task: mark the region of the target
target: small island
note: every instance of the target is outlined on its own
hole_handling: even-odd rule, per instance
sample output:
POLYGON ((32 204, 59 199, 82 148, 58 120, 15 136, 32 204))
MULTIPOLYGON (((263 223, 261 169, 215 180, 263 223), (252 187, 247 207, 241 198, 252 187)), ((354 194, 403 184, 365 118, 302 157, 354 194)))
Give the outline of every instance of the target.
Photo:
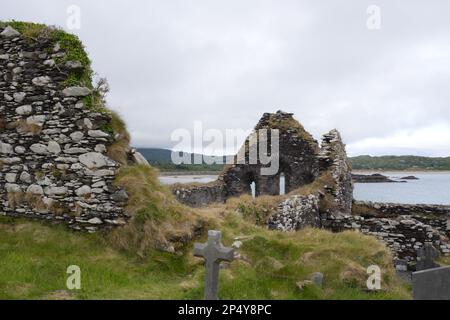
POLYGON ((358 183, 392 183, 401 182, 393 180, 386 176, 377 173, 377 174, 366 175, 362 174, 352 174, 352 178, 353 182, 358 183))

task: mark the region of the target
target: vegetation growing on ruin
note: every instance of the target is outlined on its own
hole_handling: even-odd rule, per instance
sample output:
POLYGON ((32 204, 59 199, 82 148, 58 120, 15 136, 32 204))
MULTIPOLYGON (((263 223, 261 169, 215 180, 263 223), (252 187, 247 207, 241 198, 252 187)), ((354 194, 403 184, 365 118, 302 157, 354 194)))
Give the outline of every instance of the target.
POLYGON ((55 62, 60 65, 70 61, 77 61, 81 63, 82 68, 71 70, 68 74, 66 80, 62 81, 61 87, 78 86, 82 86, 87 87, 92 90, 91 94, 83 99, 85 106, 96 112, 109 113, 102 98, 102 94, 93 84, 93 72, 91 68, 91 62, 84 46, 81 41, 76 35, 68 33, 61 29, 53 26, 28 22, 12 21, 0 22, 0 27, 3 28, 9 25, 21 33, 23 38, 30 41, 45 41, 49 42, 48 54, 53 54, 52 48, 57 45, 65 52, 64 56, 55 58, 55 62))
MULTIPOLYGON (((41 24, 28 22, 16 21, 0 22, 0 27, 4 28, 9 25, 21 33, 22 37, 28 40, 35 41, 50 41, 51 45, 55 45, 59 43, 60 47, 65 53, 65 57, 57 58, 55 62, 59 64, 69 61, 79 61, 83 65, 81 69, 71 71, 69 74, 67 79, 62 84, 64 87, 69 86, 82 85, 92 89, 92 77, 93 73, 91 67, 91 62, 80 39, 76 35, 70 34, 61 29, 41 24)), ((49 50, 53 49, 49 46, 49 50)))
POLYGON ((284 119, 278 119, 273 113, 268 121, 267 129, 279 129, 280 131, 287 132, 285 131, 295 132, 299 138, 312 143, 311 146, 316 145, 317 149, 318 149, 317 141, 313 137, 310 133, 306 131, 304 127, 296 120, 294 118, 284 119))
POLYGON ((111 121, 105 126, 99 129, 112 135, 116 135, 115 142, 108 146, 107 151, 107 155, 114 160, 122 164, 122 165, 126 165, 128 161, 128 157, 130 149, 130 136, 127 130, 126 125, 122 118, 121 118, 117 112, 110 111, 111 121))

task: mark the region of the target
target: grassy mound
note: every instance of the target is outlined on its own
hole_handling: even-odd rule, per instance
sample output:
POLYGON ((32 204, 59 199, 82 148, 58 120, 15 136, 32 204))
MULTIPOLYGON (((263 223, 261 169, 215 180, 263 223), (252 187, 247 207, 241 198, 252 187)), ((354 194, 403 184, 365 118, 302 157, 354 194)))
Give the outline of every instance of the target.
MULTIPOLYGON (((41 223, 0 218, 0 289, 0 299, 197 299, 202 299, 204 270, 203 260, 192 256, 192 245, 187 246, 181 255, 151 250, 143 260, 111 247, 101 234, 74 233, 61 226, 48 226, 41 223), (81 269, 81 290, 67 290, 66 285, 67 276, 66 271, 69 265, 78 265, 81 269)), ((223 231, 223 243, 229 247, 237 237, 243 244, 238 250, 240 258, 224 266, 220 273, 220 298, 225 299, 410 299, 409 289, 395 277, 390 255, 384 246, 372 238, 353 232, 335 234, 322 230, 308 229, 295 233, 282 233, 268 231, 244 220, 235 213, 218 206, 198 213, 210 218, 209 225, 223 231), (364 289, 367 277, 366 268, 373 263, 381 267, 382 273, 382 290, 378 292, 368 292, 364 289), (300 290, 295 283, 308 279, 312 272, 322 272, 325 276, 323 289, 310 285, 300 290)), ((204 237, 198 241, 205 241, 204 237)))
POLYGON ((158 177, 158 171, 152 167, 144 165, 122 167, 116 179, 116 184, 125 188, 130 197, 127 203, 126 212, 131 218, 128 224, 113 231, 109 238, 112 245, 117 248, 136 253, 142 257, 155 248, 172 251, 182 246, 193 237, 195 231, 201 228, 202 224, 201 219, 189 208, 180 204, 175 198, 167 186, 160 184, 158 177))

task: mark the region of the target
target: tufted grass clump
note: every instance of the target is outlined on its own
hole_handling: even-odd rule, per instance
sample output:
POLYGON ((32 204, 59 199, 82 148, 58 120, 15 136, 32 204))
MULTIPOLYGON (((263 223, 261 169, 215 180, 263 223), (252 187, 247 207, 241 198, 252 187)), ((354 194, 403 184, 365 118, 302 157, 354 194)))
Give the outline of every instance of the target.
POLYGON ((117 112, 111 111, 110 114, 111 118, 111 122, 106 125, 100 129, 104 131, 113 135, 116 134, 116 141, 107 147, 107 154, 109 157, 123 165, 127 165, 130 149, 130 136, 127 130, 126 125, 124 121, 117 112))
POLYGON ((128 224, 113 231, 109 237, 110 241, 114 247, 130 252, 134 252, 143 258, 150 253, 153 249, 158 248, 171 251, 170 246, 181 247, 192 238, 196 228, 200 227, 201 221, 190 208, 184 206, 177 201, 167 186, 162 185, 158 179, 158 171, 150 166, 140 165, 123 167, 116 178, 115 184, 124 187, 129 197, 126 208, 126 212, 130 217, 128 224))
POLYGON ((13 20, 11 21, 0 21, 0 28, 4 28, 8 26, 8 25, 20 32, 25 39, 32 40, 36 40, 44 34, 47 34, 50 28, 46 25, 37 23, 17 21, 13 20))

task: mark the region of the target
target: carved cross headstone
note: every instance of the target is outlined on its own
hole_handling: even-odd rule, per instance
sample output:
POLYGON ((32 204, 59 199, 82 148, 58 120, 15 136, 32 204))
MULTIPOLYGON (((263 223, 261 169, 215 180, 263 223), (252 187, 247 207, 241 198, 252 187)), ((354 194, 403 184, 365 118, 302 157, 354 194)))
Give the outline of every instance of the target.
POLYGON ((203 257, 206 262, 205 289, 205 300, 218 300, 218 293, 219 271, 221 261, 232 261, 234 258, 234 249, 224 247, 221 243, 221 231, 210 230, 208 233, 208 241, 203 244, 194 243, 194 256, 203 257))
POLYGON ((438 258, 439 254, 438 250, 435 249, 433 245, 429 243, 425 243, 423 247, 418 249, 417 252, 417 258, 416 271, 424 270, 439 267, 439 265, 434 261, 438 258))

